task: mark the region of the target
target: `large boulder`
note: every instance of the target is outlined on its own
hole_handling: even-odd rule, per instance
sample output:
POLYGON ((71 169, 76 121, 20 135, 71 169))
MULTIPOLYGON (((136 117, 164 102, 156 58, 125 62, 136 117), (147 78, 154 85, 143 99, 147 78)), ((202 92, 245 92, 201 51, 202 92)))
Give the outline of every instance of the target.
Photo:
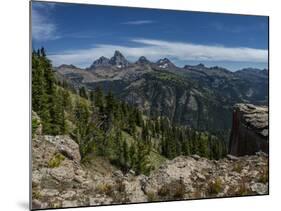
POLYGON ((250 104, 236 104, 234 107, 233 114, 232 127, 230 139, 229 149, 229 153, 236 156, 248 155, 252 155, 259 151, 263 152, 268 153, 269 149, 269 145, 268 132, 269 128, 268 121, 268 107, 264 106, 258 106, 250 104))
POLYGON ((84 205, 83 199, 84 195, 78 193, 77 189, 84 192, 88 190, 86 183, 89 182, 86 171, 82 167, 80 163, 81 158, 78 144, 68 136, 58 136, 36 135, 32 141, 32 200, 33 208, 37 208, 41 209, 59 207, 66 207, 84 205), (73 199, 73 202, 64 201, 66 200, 73 199), (74 200, 74 199, 80 199, 79 203, 74 200))

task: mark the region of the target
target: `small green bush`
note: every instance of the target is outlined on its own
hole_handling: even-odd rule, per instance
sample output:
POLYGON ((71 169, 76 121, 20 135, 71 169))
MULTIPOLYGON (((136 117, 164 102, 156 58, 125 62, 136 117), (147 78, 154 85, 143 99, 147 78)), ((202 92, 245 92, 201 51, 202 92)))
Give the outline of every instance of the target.
POLYGON ((242 169, 243 169, 242 165, 238 163, 239 164, 237 164, 233 167, 233 171, 238 172, 236 173, 241 173, 242 169))
POLYGON ((54 168, 59 167, 61 163, 65 158, 62 154, 58 153, 57 153, 49 160, 48 164, 49 168, 54 168))
POLYGON ((42 197, 39 190, 32 189, 32 199, 41 199, 42 197))
POLYGON ((157 199, 157 197, 155 193, 156 192, 150 191, 146 193, 148 201, 150 202, 158 200, 157 199))
POLYGON ((217 178, 215 181, 211 181, 208 185, 208 193, 211 194, 211 195, 220 193, 222 190, 223 189, 221 179, 217 178))

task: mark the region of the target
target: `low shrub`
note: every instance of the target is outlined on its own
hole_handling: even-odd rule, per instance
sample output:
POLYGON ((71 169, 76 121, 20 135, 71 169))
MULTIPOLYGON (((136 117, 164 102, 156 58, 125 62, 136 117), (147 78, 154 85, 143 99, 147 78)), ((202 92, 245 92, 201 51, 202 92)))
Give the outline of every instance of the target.
POLYGON ((104 194, 110 196, 112 195, 113 189, 112 185, 107 183, 101 183, 103 184, 99 184, 96 189, 97 192, 101 194, 104 194))
POLYGON ((151 191, 150 191, 146 193, 148 201, 150 202, 155 201, 157 201, 157 196, 155 192, 151 191))
POLYGON ((233 171, 238 172, 236 173, 241 173, 241 172, 243 168, 241 164, 238 163, 234 165, 236 166, 233 167, 233 171))
POLYGON ((65 158, 62 154, 58 153, 57 153, 49 160, 48 165, 49 168, 54 168, 59 167, 61 163, 65 158))
POLYGON ((208 187, 208 193, 211 195, 217 194, 221 192, 223 190, 222 183, 221 179, 217 178, 216 180, 209 182, 208 187))

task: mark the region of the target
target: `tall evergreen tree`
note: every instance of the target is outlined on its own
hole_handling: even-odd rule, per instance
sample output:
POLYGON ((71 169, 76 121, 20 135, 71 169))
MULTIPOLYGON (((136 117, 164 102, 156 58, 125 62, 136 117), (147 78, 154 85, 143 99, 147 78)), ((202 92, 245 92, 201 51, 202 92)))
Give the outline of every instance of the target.
POLYGON ((88 99, 87 91, 86 90, 84 86, 83 86, 79 88, 79 95, 84 98, 87 99, 88 99))
POLYGON ((94 101, 96 108, 97 106, 102 113, 104 110, 104 98, 103 93, 100 87, 96 87, 95 92, 94 90, 94 95, 95 103, 94 101))

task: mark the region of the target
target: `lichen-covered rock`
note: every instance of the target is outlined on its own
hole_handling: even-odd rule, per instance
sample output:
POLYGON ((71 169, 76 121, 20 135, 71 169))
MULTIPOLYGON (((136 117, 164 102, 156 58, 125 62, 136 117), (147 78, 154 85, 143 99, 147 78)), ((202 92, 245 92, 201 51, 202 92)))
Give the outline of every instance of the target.
POLYGON ((114 167, 104 159, 96 160, 88 164, 81 164, 78 145, 72 139, 67 136, 38 136, 32 140, 32 206, 39 209, 65 207, 128 203, 171 200, 176 199, 187 199, 232 196, 243 195, 268 194, 268 156, 264 153, 257 153, 256 155, 239 157, 229 155, 225 159, 217 160, 209 160, 198 155, 188 156, 181 156, 165 162, 148 176, 142 175, 135 175, 135 172, 130 172, 126 174, 114 167), (60 148, 69 149, 69 156, 63 155, 60 148))
POLYGON ((237 104, 234 106, 233 117, 231 135, 230 139, 229 150, 230 154, 238 156, 247 155, 252 155, 259 151, 264 151, 262 152, 268 153, 269 149, 269 145, 268 132, 269 129, 268 124, 268 107, 264 106, 257 106, 250 104, 237 104))
POLYGON ((42 133, 42 125, 40 117, 38 116, 36 112, 32 111, 32 137, 34 137, 38 135, 41 135, 42 133))
POLYGON ((67 207, 71 205, 76 206, 77 203, 66 201, 67 200, 71 200, 76 198, 76 188, 80 189, 82 185, 76 180, 82 181, 87 180, 87 174, 80 164, 81 159, 78 144, 69 137, 67 136, 47 136, 37 135, 32 141, 32 185, 33 205, 37 208, 53 208, 62 206, 67 207))
POLYGON ((246 156, 233 159, 210 160, 203 158, 199 158, 196 160, 191 157, 180 156, 171 161, 165 163, 142 182, 144 192, 149 195, 152 195, 153 200, 162 200, 203 198, 247 195, 264 194, 268 194, 268 157, 262 154, 251 156, 246 156))

